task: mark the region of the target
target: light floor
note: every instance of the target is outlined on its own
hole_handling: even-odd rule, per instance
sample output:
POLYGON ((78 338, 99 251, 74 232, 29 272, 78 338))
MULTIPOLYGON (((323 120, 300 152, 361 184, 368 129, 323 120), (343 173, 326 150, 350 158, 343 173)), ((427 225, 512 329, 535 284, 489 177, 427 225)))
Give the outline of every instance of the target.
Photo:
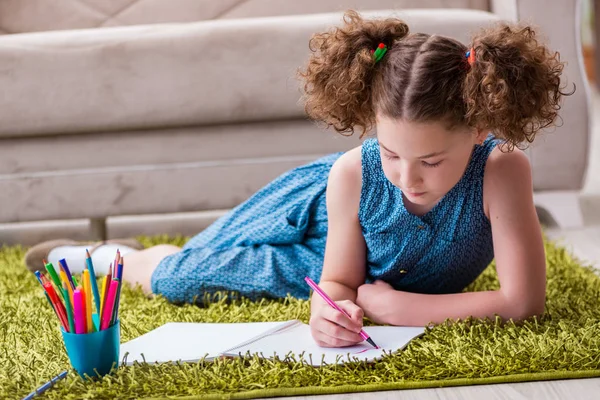
POLYGON ((392 399, 415 400, 501 400, 597 400, 600 396, 600 378, 588 379, 536 382, 457 387, 375 392, 316 396, 289 397, 285 399, 319 400, 342 399, 379 400, 392 399))

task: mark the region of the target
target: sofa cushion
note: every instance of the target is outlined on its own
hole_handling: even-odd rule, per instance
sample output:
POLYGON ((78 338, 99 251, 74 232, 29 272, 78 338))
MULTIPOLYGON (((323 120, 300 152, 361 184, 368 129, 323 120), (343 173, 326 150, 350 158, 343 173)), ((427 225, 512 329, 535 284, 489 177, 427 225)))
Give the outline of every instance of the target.
POLYGON ((349 8, 363 10, 421 8, 464 8, 489 10, 489 0, 304 0, 300 1, 292 0, 138 0, 67 0, 59 1, 37 0, 1 0, 0 5, 0 34, 40 31, 95 28, 131 25, 183 22, 194 22, 215 19, 244 18, 321 13, 328 12, 340 12, 349 8))

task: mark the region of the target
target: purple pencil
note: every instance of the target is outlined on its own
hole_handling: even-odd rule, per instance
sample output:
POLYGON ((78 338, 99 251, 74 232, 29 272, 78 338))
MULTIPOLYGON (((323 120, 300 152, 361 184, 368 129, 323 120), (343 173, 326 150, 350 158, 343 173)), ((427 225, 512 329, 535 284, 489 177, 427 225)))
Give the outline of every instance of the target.
POLYGON ((64 270, 67 276, 67 278, 74 291, 76 288, 74 284, 72 276, 70 271, 67 265, 66 259, 62 258, 64 259, 59 260, 59 262, 61 266, 64 270))

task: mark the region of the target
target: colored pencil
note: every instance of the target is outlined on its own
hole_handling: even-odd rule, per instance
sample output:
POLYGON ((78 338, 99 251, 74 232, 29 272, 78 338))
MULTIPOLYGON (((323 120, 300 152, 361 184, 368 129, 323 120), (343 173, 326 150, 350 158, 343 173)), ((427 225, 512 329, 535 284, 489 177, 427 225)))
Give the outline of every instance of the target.
POLYGON ((52 263, 45 262, 45 260, 44 259, 45 265, 45 267, 49 274, 53 282, 56 286, 56 287, 60 287, 61 286, 60 281, 60 279, 52 263))
POLYGON ((95 304, 95 309, 97 314, 100 315, 100 295, 98 289, 97 278, 95 273, 93 264, 91 256, 88 250, 86 248, 86 260, 87 270, 89 271, 90 279, 91 284, 93 292, 95 304))
POLYGON ((90 332, 91 327, 91 323, 88 323, 87 301, 87 294, 84 288, 80 286, 79 286, 81 293, 82 298, 81 299, 81 303, 84 325, 84 333, 86 333, 90 332))
POLYGON ((75 285, 73 281, 72 276, 67 264, 66 259, 62 258, 64 259, 59 260, 60 265, 65 272, 67 276, 69 282, 71 286, 71 290, 74 290, 76 286, 75 285))
POLYGON ((119 283, 117 290, 116 298, 115 303, 112 320, 112 324, 116 323, 118 319, 118 312, 120 301, 121 288, 122 284, 123 269, 124 265, 124 261, 122 256, 120 256, 120 258, 117 270, 117 279, 119 283))
POLYGON ((82 334, 86 333, 85 321, 85 317, 84 313, 82 293, 80 289, 78 288, 73 291, 73 303, 74 305, 73 310, 75 329, 75 333, 82 334))
MULTIPOLYGON (((35 271, 35 274, 39 282, 42 286, 43 288, 44 284, 43 276, 40 271, 35 271)), ((53 310, 56 312, 56 309, 55 311, 54 306, 52 303, 48 294, 44 291, 45 296, 47 299, 53 310)))
POLYGON ((101 303, 100 312, 99 314, 101 321, 104 310, 104 305, 105 307, 107 293, 110 285, 110 279, 112 279, 108 277, 112 276, 112 264, 110 268, 109 266, 109 271, 107 275, 102 278, 102 282, 101 303))
POLYGON ((73 305, 72 298, 72 289, 67 276, 64 270, 61 270, 60 273, 61 280, 62 282, 59 288, 66 287, 67 291, 67 292, 66 296, 63 296, 64 301, 65 299, 65 304, 68 300, 70 302, 71 306, 73 305))
POLYGON ((107 299, 105 304, 101 321, 101 330, 107 329, 110 325, 112 316, 113 309, 115 302, 115 298, 117 290, 118 284, 118 280, 112 280, 108 292, 107 299))
MULTIPOLYGON (((75 329, 73 314, 73 309, 71 301, 66 301, 65 303, 66 311, 69 327, 69 332, 73 333, 77 333, 75 331, 75 329)), ((63 288, 62 288, 64 296, 69 296, 68 289, 67 290, 68 285, 67 283, 63 282, 63 288)))
POLYGON ((64 330, 68 332, 70 327, 65 309, 62 303, 58 297, 54 288, 50 282, 45 282, 43 286, 51 301, 62 325, 64 330))
POLYGON ((87 269, 83 271, 82 277, 83 285, 83 289, 85 293, 85 303, 86 323, 87 333, 95 331, 94 326, 92 319, 92 292, 89 272, 87 269))
POLYGON ((50 388, 58 381, 65 378, 66 377, 68 372, 67 371, 63 371, 55 377, 53 378, 48 382, 44 384, 39 387, 22 399, 23 400, 30 400, 34 398, 34 397, 43 393, 50 388))
POLYGON ((121 258, 119 249, 117 249, 115 259, 113 263, 113 264, 115 267, 112 278, 113 279, 117 278, 117 265, 118 265, 121 258))
MULTIPOLYGON (((305 278, 306 283, 318 294, 333 308, 347 316, 349 318, 351 318, 349 314, 341 308, 309 277, 307 275, 305 278)), ((359 333, 361 337, 373 346, 374 348, 379 349, 379 348, 366 332, 362 328, 359 333)))

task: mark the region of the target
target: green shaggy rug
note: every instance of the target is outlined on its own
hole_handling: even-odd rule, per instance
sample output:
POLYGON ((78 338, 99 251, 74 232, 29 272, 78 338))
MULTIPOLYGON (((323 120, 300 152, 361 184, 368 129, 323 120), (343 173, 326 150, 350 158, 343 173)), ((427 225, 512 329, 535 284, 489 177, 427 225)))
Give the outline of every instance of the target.
MULTIPOLYGON (((373 364, 356 363, 315 368, 300 363, 258 359, 203 362, 193 364, 121 367, 115 374, 93 382, 84 382, 73 372, 39 398, 70 399, 209 398, 249 398, 466 385, 600 376, 600 279, 592 268, 581 265, 562 248, 546 242, 548 265, 546 314, 539 320, 531 320, 519 325, 486 320, 450 321, 427 329, 425 335, 411 342, 405 350, 373 364)), ((34 275, 26 271, 22 261, 25 249, 20 247, 3 247, 0 251, 0 398, 21 398, 69 366, 56 319, 34 275)), ((125 288, 121 298, 122 343, 171 321, 202 322, 277 321, 297 318, 307 322, 309 317, 309 302, 292 299, 254 302, 222 296, 211 299, 205 307, 171 305, 161 298, 146 299, 139 289, 125 288)), ((472 291, 498 288, 498 282, 493 263, 467 290, 472 291)), ((182 245, 185 238, 152 237, 142 239, 147 246, 167 242, 182 245)))

